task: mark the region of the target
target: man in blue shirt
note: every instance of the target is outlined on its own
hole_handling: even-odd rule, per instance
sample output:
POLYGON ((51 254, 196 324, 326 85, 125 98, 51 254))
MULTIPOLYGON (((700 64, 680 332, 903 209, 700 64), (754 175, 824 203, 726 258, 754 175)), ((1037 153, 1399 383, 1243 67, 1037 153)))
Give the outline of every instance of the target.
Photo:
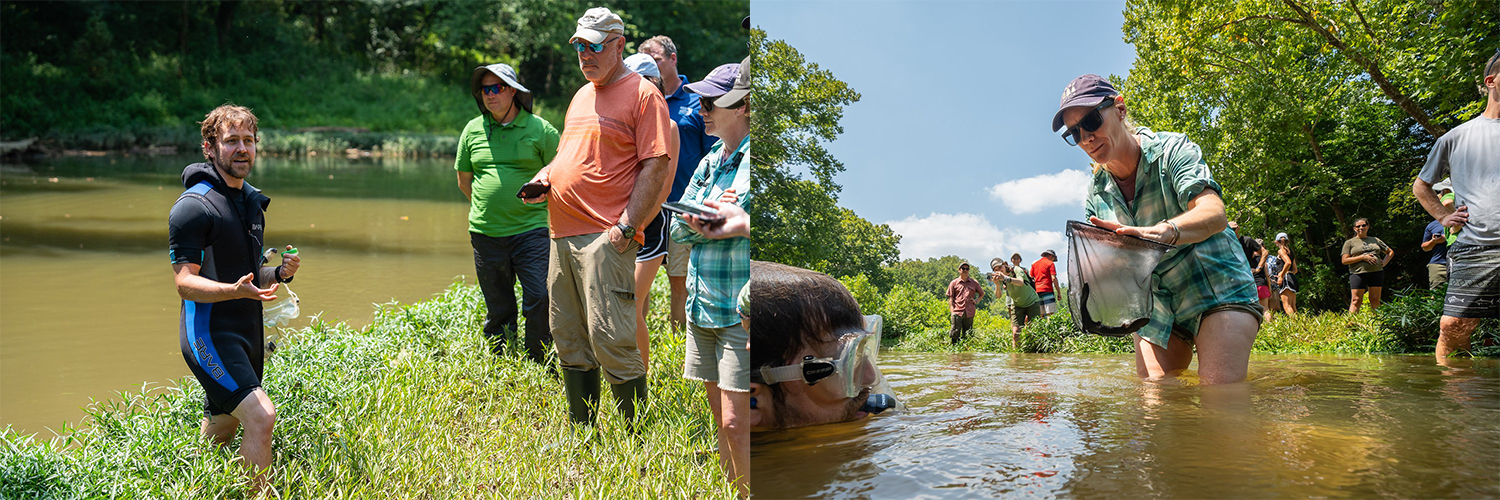
MULTIPOLYGON (((689 82, 686 76, 679 74, 677 67, 677 49, 674 42, 667 36, 657 35, 641 43, 639 51, 652 57, 656 62, 661 75, 664 93, 670 118, 678 125, 680 148, 677 167, 667 200, 675 202, 680 200, 700 161, 709 152, 716 140, 706 134, 703 120, 700 114, 700 96, 684 89, 689 82)), ((675 328, 681 329, 686 322, 685 309, 687 295, 686 278, 688 271, 690 245, 670 240, 665 265, 667 270, 671 292, 671 320, 675 328)))
MULTIPOLYGON (((1448 262, 1447 257, 1448 243, 1442 223, 1434 219, 1425 227, 1421 244, 1423 251, 1432 252, 1428 265, 1429 283, 1431 289, 1436 289, 1440 286, 1447 283, 1448 275, 1448 262)), ((1434 191, 1438 193, 1440 197, 1451 191, 1451 181, 1446 180, 1434 185, 1434 191)), ((1451 201, 1445 204, 1451 208, 1451 201)))

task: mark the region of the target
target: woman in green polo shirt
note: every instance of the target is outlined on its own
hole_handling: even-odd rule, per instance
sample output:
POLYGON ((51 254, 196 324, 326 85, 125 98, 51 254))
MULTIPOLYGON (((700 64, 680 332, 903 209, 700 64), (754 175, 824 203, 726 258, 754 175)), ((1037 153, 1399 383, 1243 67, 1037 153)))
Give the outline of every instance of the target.
POLYGON ((503 63, 477 67, 470 77, 470 92, 481 114, 469 121, 459 137, 455 163, 458 188, 471 202, 468 219, 478 281, 488 309, 482 330, 497 356, 517 333, 518 319, 514 286, 519 280, 522 290, 521 316, 525 317, 524 347, 529 358, 544 365, 550 342, 546 280, 550 240, 547 229, 548 215, 546 203, 525 204, 516 195, 522 186, 555 157, 560 133, 546 120, 531 113, 533 98, 528 89, 519 83, 515 69, 503 63))
POLYGON ((1153 307, 1148 324, 1134 334, 1138 375, 1152 379, 1171 377, 1190 367, 1195 348, 1199 357, 1199 378, 1203 385, 1235 383, 1245 380, 1251 350, 1262 316, 1250 267, 1237 240, 1227 228, 1227 219, 1219 187, 1203 160, 1198 146, 1179 133, 1157 132, 1128 122, 1126 101, 1106 79, 1089 73, 1073 80, 1065 90, 1051 127, 1063 131, 1063 140, 1082 149, 1096 165, 1085 208, 1091 223, 1123 234, 1151 239, 1177 246, 1166 253, 1153 272, 1153 307))

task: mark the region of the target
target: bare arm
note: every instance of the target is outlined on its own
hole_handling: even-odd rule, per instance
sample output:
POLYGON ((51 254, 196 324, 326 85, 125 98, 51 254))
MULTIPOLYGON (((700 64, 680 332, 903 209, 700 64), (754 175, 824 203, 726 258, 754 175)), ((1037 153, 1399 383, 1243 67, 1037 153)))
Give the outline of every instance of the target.
POLYGON ((460 191, 472 202, 472 183, 475 175, 471 172, 458 171, 457 174, 457 181, 460 191))
POLYGON ((1432 185, 1418 177, 1413 184, 1413 193, 1415 197, 1428 213, 1445 227, 1457 230, 1467 223, 1468 214, 1467 206, 1459 206, 1451 210, 1441 202, 1436 192, 1432 190, 1432 185))
MULTIPOLYGON (((1205 189, 1189 201, 1187 211, 1169 220, 1176 225, 1179 234, 1175 243, 1179 245, 1197 243, 1223 231, 1227 226, 1227 218, 1223 201, 1217 192, 1211 189, 1205 189)), ((1166 221, 1147 227, 1125 226, 1113 221, 1107 221, 1094 217, 1090 217, 1090 222, 1106 229, 1114 230, 1119 234, 1136 236, 1163 242, 1172 242, 1174 231, 1166 221)))
POLYGON ((1346 265, 1353 264, 1362 260, 1366 260, 1363 255, 1357 256, 1348 254, 1344 254, 1341 258, 1341 262, 1346 265))
POLYGON ((211 303, 237 299, 248 298, 264 301, 275 300, 274 293, 280 285, 273 282, 271 287, 264 289, 257 288, 252 280, 254 274, 248 274, 242 277, 235 283, 220 283, 204 277, 199 274, 201 266, 194 264, 174 264, 173 268, 175 284, 180 297, 185 300, 203 303, 211 303))
POLYGON ((1253 273, 1260 273, 1264 269, 1266 261, 1269 255, 1269 251, 1263 246, 1257 253, 1258 257, 1258 262, 1255 266, 1253 273))
POLYGON ((1277 282, 1279 283, 1283 282, 1285 277, 1292 268, 1289 252, 1282 250, 1278 252, 1278 256, 1282 263, 1282 268, 1277 277, 1277 282))
POLYGON ((1440 233, 1436 233, 1433 238, 1426 240, 1421 243, 1421 247, 1423 251, 1431 252, 1439 243, 1444 241, 1443 235, 1440 233))
POLYGON ((665 182, 669 173, 669 158, 665 156, 658 156, 641 161, 642 169, 637 178, 631 194, 630 200, 625 211, 621 216, 621 221, 632 227, 643 228, 660 209, 658 200, 666 187, 665 182))
POLYGON ((1383 268, 1390 263, 1389 262, 1393 259, 1395 252, 1393 248, 1387 248, 1387 253, 1384 259, 1381 264, 1383 268))

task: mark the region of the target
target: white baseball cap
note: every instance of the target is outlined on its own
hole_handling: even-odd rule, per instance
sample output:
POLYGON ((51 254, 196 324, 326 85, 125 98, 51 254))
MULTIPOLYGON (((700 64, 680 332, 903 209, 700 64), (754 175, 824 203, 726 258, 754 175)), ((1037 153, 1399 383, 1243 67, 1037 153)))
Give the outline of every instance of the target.
POLYGON ((610 33, 623 34, 624 27, 622 19, 605 7, 596 7, 588 10, 577 20, 577 29, 571 39, 582 39, 595 44, 602 43, 610 33))

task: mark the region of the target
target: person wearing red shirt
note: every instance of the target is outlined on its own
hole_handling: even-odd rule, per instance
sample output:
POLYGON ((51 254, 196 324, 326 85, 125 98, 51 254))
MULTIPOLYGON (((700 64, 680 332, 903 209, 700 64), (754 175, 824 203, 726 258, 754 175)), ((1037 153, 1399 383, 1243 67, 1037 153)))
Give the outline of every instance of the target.
POLYGON ((1042 258, 1035 262, 1030 269, 1030 274, 1035 285, 1035 289, 1042 301, 1042 315, 1046 316, 1055 313, 1057 309, 1055 290, 1057 282, 1057 274, 1055 264, 1057 258, 1055 252, 1049 249, 1042 253, 1042 258))

